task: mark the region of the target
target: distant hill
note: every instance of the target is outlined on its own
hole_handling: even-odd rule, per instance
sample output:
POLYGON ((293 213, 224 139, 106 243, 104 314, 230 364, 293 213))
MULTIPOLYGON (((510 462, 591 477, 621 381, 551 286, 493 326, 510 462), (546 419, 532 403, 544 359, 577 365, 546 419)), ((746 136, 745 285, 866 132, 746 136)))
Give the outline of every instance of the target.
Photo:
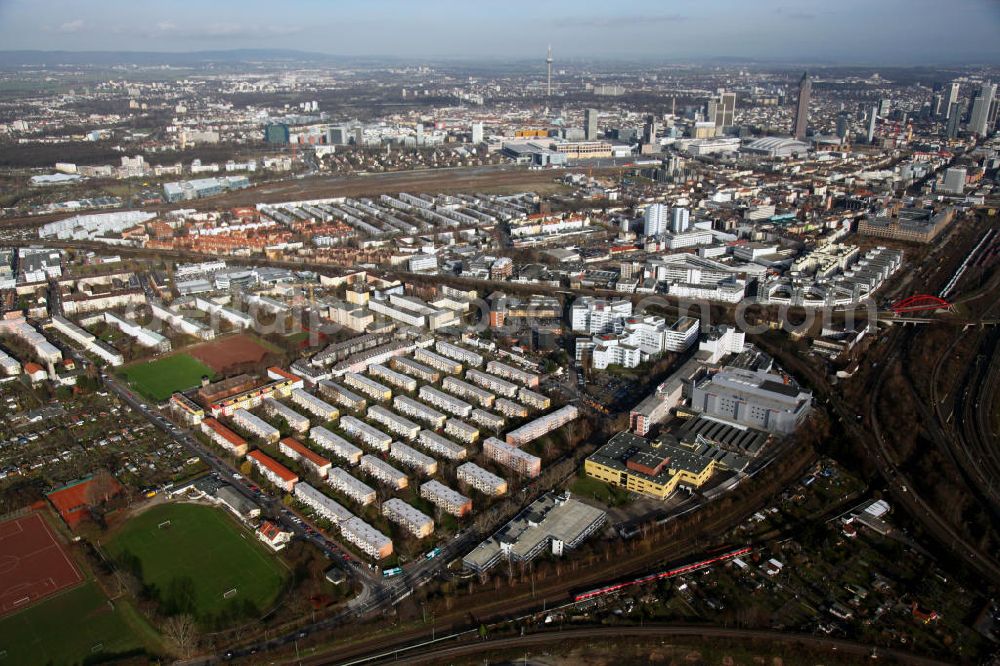
POLYGON ((57 51, 23 50, 0 51, 0 66, 27 66, 87 65, 106 66, 127 64, 145 66, 192 66, 213 63, 284 62, 343 63, 371 60, 289 49, 235 49, 185 52, 121 51, 57 51))

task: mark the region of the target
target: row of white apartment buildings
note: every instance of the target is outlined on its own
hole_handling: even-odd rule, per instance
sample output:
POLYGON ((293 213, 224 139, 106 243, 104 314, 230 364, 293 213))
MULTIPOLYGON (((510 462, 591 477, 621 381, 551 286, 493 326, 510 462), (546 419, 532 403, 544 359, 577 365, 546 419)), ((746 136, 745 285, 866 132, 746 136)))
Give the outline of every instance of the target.
POLYGON ((479 439, 479 429, 456 418, 449 418, 446 422, 444 432, 448 435, 453 437, 467 444, 473 444, 479 439))
POLYGON ((346 461, 349 465, 357 465, 360 461, 363 451, 358 447, 344 439, 338 435, 321 426, 315 426, 310 431, 310 437, 311 441, 321 448, 332 453, 341 459, 346 461))
POLYGON ((203 340, 212 340, 215 336, 214 330, 198 321, 187 317, 167 307, 155 299, 149 299, 149 305, 152 313, 155 318, 162 321, 178 332, 193 336, 203 340))
POLYGON ((493 432, 498 432, 505 425, 506 421, 504 416, 496 414, 477 408, 472 411, 469 416, 470 421, 487 430, 493 432))
POLYGON ((306 483, 301 482, 296 484, 294 494, 296 499, 316 513, 320 517, 329 521, 335 525, 344 539, 374 559, 383 559, 391 555, 393 548, 392 540, 356 516, 333 499, 306 483))
POLYGON ((99 340, 92 334, 76 325, 61 315, 52 316, 52 327, 80 346, 84 351, 96 356, 110 365, 116 367, 124 364, 124 358, 122 354, 99 340))
POLYGON ((89 326, 92 321, 98 321, 102 320, 107 324, 114 326, 123 333, 134 339, 141 346, 163 353, 171 351, 172 346, 170 340, 163 335, 130 321, 111 312, 104 312, 93 318, 81 319, 82 324, 89 326))
POLYGON ((613 300, 597 299, 586 295, 575 299, 570 308, 569 317, 571 330, 575 332, 583 332, 592 334, 615 333, 622 331, 624 320, 632 315, 632 304, 630 300, 617 299, 613 300))
POLYGON ((692 317, 681 317, 672 324, 668 324, 664 318, 651 315, 626 318, 622 331, 616 334, 609 333, 596 335, 591 338, 577 338, 576 343, 576 359, 582 362, 588 353, 591 357, 592 366, 596 369, 605 369, 611 365, 619 365, 628 368, 632 368, 664 352, 684 352, 697 340, 699 332, 699 320, 692 317))
POLYGON ((579 417, 579 411, 574 405, 568 405, 538 418, 506 434, 506 442, 513 446, 521 446, 557 429, 579 417))
POLYGON ((343 386, 335 382, 328 380, 322 380, 317 383, 317 387, 320 393, 345 408, 354 411, 363 411, 367 404, 366 399, 343 386))
POLYGON ((460 374, 463 370, 463 366, 460 362, 446 358, 429 350, 422 348, 417 348, 414 352, 413 360, 427 365, 439 371, 447 374, 456 375, 460 374))
POLYGON ((201 297, 197 296, 186 303, 205 313, 227 322, 236 328, 241 330, 251 328, 254 324, 254 320, 252 316, 201 297))
MULTIPOLYGON (((37 331, 21 316, 15 316, 10 318, 0 319, 0 333, 4 333, 17 338, 31 347, 37 357, 43 362, 51 366, 62 359, 62 352, 48 341, 45 336, 37 331)), ((50 368, 50 376, 52 373, 52 368, 50 368)))

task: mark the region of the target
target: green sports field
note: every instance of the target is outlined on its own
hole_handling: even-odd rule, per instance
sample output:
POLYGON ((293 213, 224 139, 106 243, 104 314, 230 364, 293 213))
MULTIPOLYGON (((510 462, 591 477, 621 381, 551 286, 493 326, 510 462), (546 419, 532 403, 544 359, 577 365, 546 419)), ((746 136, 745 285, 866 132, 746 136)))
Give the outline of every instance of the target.
POLYGON ((164 504, 152 508, 127 522, 112 539, 108 549, 123 569, 130 569, 151 589, 164 613, 191 613, 203 624, 217 625, 258 614, 271 607, 281 591, 287 572, 280 560, 219 508, 193 504, 164 504), (235 589, 228 597, 223 595, 235 589))
POLYGON ((214 373, 209 367, 187 354, 179 353, 168 357, 129 366, 123 369, 122 373, 135 389, 149 399, 159 402, 169 399, 173 392, 189 389, 198 385, 203 376, 213 377, 214 373))
POLYGON ((138 632, 142 632, 153 646, 152 651, 157 652, 155 634, 128 604, 120 603, 111 605, 95 583, 90 581, 0 620, 0 664, 76 664, 117 654, 140 653, 146 648, 138 632))

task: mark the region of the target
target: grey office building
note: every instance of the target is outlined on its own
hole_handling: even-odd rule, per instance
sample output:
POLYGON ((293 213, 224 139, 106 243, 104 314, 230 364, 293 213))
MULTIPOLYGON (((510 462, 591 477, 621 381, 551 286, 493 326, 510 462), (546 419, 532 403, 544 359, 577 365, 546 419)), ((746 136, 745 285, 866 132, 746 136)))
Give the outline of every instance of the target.
POLYGON ((791 434, 804 420, 811 410, 812 400, 811 392, 786 382, 782 376, 765 372, 727 366, 717 373, 698 382, 692 387, 691 404, 692 410, 731 423, 757 428, 778 434, 791 434))
POLYGON ((597 139, 598 133, 598 111, 595 109, 586 109, 584 115, 584 127, 585 139, 589 141, 597 139))
POLYGON ((805 140, 808 124, 809 105, 811 94, 811 82, 806 71, 804 72, 799 84, 795 115, 794 119, 793 132, 794 139, 805 140))

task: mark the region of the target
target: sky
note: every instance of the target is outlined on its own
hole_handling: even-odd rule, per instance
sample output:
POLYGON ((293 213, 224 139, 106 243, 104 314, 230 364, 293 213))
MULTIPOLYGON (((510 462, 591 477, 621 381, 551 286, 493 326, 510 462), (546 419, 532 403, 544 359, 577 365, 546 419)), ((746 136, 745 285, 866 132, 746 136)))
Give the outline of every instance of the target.
POLYGON ((541 57, 550 43, 556 58, 689 60, 715 57, 853 64, 967 64, 1000 63, 1000 0, 617 0, 263 0, 0 0, 0 50, 31 49, 39 50, 184 51, 255 48, 287 48, 341 55, 514 60, 541 57))

